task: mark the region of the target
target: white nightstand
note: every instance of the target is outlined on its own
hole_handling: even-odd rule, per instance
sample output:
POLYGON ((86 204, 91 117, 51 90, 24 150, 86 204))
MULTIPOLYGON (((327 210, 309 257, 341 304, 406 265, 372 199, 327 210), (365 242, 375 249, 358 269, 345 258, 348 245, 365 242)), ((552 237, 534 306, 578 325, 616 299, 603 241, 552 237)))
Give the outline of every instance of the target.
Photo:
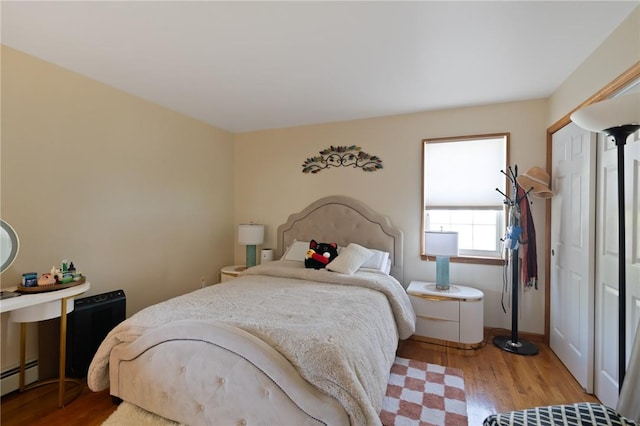
POLYGON ((408 294, 417 316, 416 323, 416 331, 412 339, 435 343, 444 342, 459 348, 468 349, 476 348, 481 346, 484 338, 483 307, 483 292, 474 288, 457 285, 451 285, 449 290, 437 290, 434 283, 418 281, 412 281, 407 289, 408 294))
POLYGON ((246 265, 229 265, 231 266, 226 266, 221 269, 220 274, 220 283, 225 282, 233 279, 237 277, 240 273, 246 269, 246 265))

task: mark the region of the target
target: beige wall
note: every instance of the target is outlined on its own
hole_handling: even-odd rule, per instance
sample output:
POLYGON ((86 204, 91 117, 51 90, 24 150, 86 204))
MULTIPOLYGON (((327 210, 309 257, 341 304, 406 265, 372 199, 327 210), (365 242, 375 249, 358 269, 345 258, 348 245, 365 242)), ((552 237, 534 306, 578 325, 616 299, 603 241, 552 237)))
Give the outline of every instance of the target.
POLYGON ((550 114, 549 125, 553 124, 628 69, 640 61, 640 5, 621 24, 550 97, 550 114))
MULTIPOLYGON (((124 288, 129 315, 151 304, 199 288, 202 275, 210 283, 217 282, 220 267, 233 261, 233 135, 63 69, 3 46, 2 51, 1 214, 18 232, 21 244, 17 261, 1 276, 3 288, 14 286, 20 281, 22 272, 45 272, 65 258, 73 261, 91 282, 90 295, 124 288)), ((17 364, 18 328, 7 321, 7 314, 2 314, 2 368, 17 364)), ((37 349, 31 338, 27 358, 32 358, 37 349)))
MULTIPOLYGON (((297 212, 319 197, 336 194, 355 197, 390 217, 391 221, 403 229, 405 236, 405 286, 412 280, 435 280, 435 262, 420 261, 421 197, 421 167, 422 139, 427 138, 506 132, 511 132, 511 165, 517 165, 522 172, 535 165, 544 165, 547 103, 544 99, 530 101, 371 119, 239 134, 235 141, 236 223, 253 220, 267 225, 266 245, 274 247, 276 227, 286 221, 289 214, 297 212), (359 169, 347 168, 328 169, 312 175, 302 173, 302 162, 327 146, 359 145, 363 151, 380 156, 385 163, 381 171, 366 173, 359 169)), ((500 307, 502 284, 502 267, 455 264, 451 266, 451 281, 471 285, 485 291, 485 319, 488 326, 510 328, 510 316, 503 313, 500 307)), ((522 329, 539 333, 544 331, 543 317, 537 313, 543 311, 544 292, 541 284, 541 290, 526 293, 523 303, 522 329)), ((544 221, 544 202, 536 201, 533 206, 534 220, 542 229, 544 221)), ((236 260, 241 263, 245 259, 242 247, 236 245, 236 260)), ((538 247, 544 247, 544 234, 541 230, 537 236, 538 247)), ((473 170, 459 170, 473 180, 473 170)), ((451 167, 456 167, 455 159, 451 159, 451 167)))

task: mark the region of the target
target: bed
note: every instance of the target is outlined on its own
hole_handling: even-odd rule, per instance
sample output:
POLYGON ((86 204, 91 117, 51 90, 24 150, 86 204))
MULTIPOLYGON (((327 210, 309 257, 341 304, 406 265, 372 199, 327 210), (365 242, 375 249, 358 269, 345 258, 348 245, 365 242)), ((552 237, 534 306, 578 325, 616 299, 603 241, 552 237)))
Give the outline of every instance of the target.
POLYGON ((415 330, 415 313, 402 285, 403 263, 403 233, 387 219, 357 200, 342 196, 332 196, 317 200, 298 213, 293 214, 277 230, 279 260, 247 269, 234 280, 201 289, 146 308, 125 321, 110 332, 99 348, 90 366, 87 381, 93 391, 109 388, 111 395, 166 418, 188 425, 241 424, 351 425, 380 424, 378 416, 399 339, 407 339, 415 330), (312 240, 337 243, 342 249, 332 262, 340 272, 305 268, 298 249, 312 240), (368 253, 353 263, 351 254, 354 247, 361 253, 364 246, 368 253), (347 264, 346 272, 338 266, 347 264))

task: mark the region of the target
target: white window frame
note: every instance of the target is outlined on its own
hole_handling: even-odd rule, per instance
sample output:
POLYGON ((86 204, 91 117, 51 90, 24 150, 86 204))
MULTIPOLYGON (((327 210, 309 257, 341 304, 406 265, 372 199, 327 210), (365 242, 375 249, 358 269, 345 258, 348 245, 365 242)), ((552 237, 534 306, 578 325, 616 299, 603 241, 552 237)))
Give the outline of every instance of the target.
MULTIPOLYGON (((422 205, 422 224, 420 238, 421 259, 430 261, 433 257, 425 255, 424 238, 424 232, 430 230, 468 232, 455 224, 431 226, 429 219, 428 212, 437 210, 450 212, 454 215, 456 210, 470 211, 491 210, 496 211, 495 234, 495 250, 477 249, 469 249, 464 247, 464 243, 460 244, 459 256, 451 259, 454 261, 470 263, 499 264, 504 263, 502 246, 499 240, 504 236, 506 216, 506 205, 497 202, 502 196, 496 191, 492 201, 487 205, 477 204, 467 205, 463 199, 450 200, 436 205, 429 205, 429 200, 433 198, 428 196, 430 182, 427 182, 429 174, 426 169, 427 165, 427 144, 447 142, 472 142, 477 140, 498 139, 504 138, 504 159, 499 159, 502 169, 487 171, 496 174, 497 188, 505 195, 509 191, 507 175, 501 174, 501 170, 507 170, 509 154, 509 147, 510 133, 501 133, 429 139, 423 139, 423 154, 422 205)), ((473 238, 467 233, 466 236, 461 234, 463 240, 468 241, 473 238)), ((455 164, 455 159, 451 159, 451 164, 455 164)), ((461 173, 469 174, 468 170, 461 173)), ((464 227, 472 225, 467 223, 464 227)))
MULTIPOLYGON (((505 210, 502 206, 500 209, 489 208, 459 209, 435 208, 425 209, 424 226, 425 231, 432 230, 452 231, 457 232, 461 235, 465 231, 461 228, 464 226, 473 226, 473 223, 463 222, 465 223, 456 223, 454 219, 448 223, 442 223, 436 222, 435 224, 430 221, 429 214, 432 211, 443 211, 453 213, 459 210, 472 212, 487 211, 495 212, 495 221, 488 225, 493 227, 495 232, 494 239, 496 243, 495 250, 473 248, 465 249, 463 245, 459 248, 459 256, 490 258, 502 258, 500 239, 504 237, 505 221, 505 210)), ((471 234, 471 240, 475 237, 471 234)), ((480 224, 479 227, 485 224, 480 224)))

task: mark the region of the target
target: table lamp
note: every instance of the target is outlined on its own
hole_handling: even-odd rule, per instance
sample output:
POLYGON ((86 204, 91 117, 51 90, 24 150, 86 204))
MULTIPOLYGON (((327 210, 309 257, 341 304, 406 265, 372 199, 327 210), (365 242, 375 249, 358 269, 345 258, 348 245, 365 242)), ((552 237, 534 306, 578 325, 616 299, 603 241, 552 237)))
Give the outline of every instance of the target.
POLYGON ((425 255, 436 256, 436 290, 449 290, 449 257, 458 255, 458 232, 432 231, 425 231, 425 255))
POLYGON ((239 244, 246 246, 246 267, 248 268, 256 265, 256 245, 262 244, 264 239, 264 226, 257 224, 239 224, 238 237, 239 244))
POLYGON ((571 116, 571 120, 580 127, 593 132, 600 132, 612 137, 617 147, 618 215, 618 242, 619 246, 618 259, 618 279, 619 283, 618 290, 619 316, 618 321, 619 329, 618 370, 619 378, 618 383, 621 390, 624 379, 626 366, 626 307, 625 220, 624 150, 624 146, 628 137, 640 128, 640 93, 636 92, 615 97, 594 103, 576 111, 571 116))

